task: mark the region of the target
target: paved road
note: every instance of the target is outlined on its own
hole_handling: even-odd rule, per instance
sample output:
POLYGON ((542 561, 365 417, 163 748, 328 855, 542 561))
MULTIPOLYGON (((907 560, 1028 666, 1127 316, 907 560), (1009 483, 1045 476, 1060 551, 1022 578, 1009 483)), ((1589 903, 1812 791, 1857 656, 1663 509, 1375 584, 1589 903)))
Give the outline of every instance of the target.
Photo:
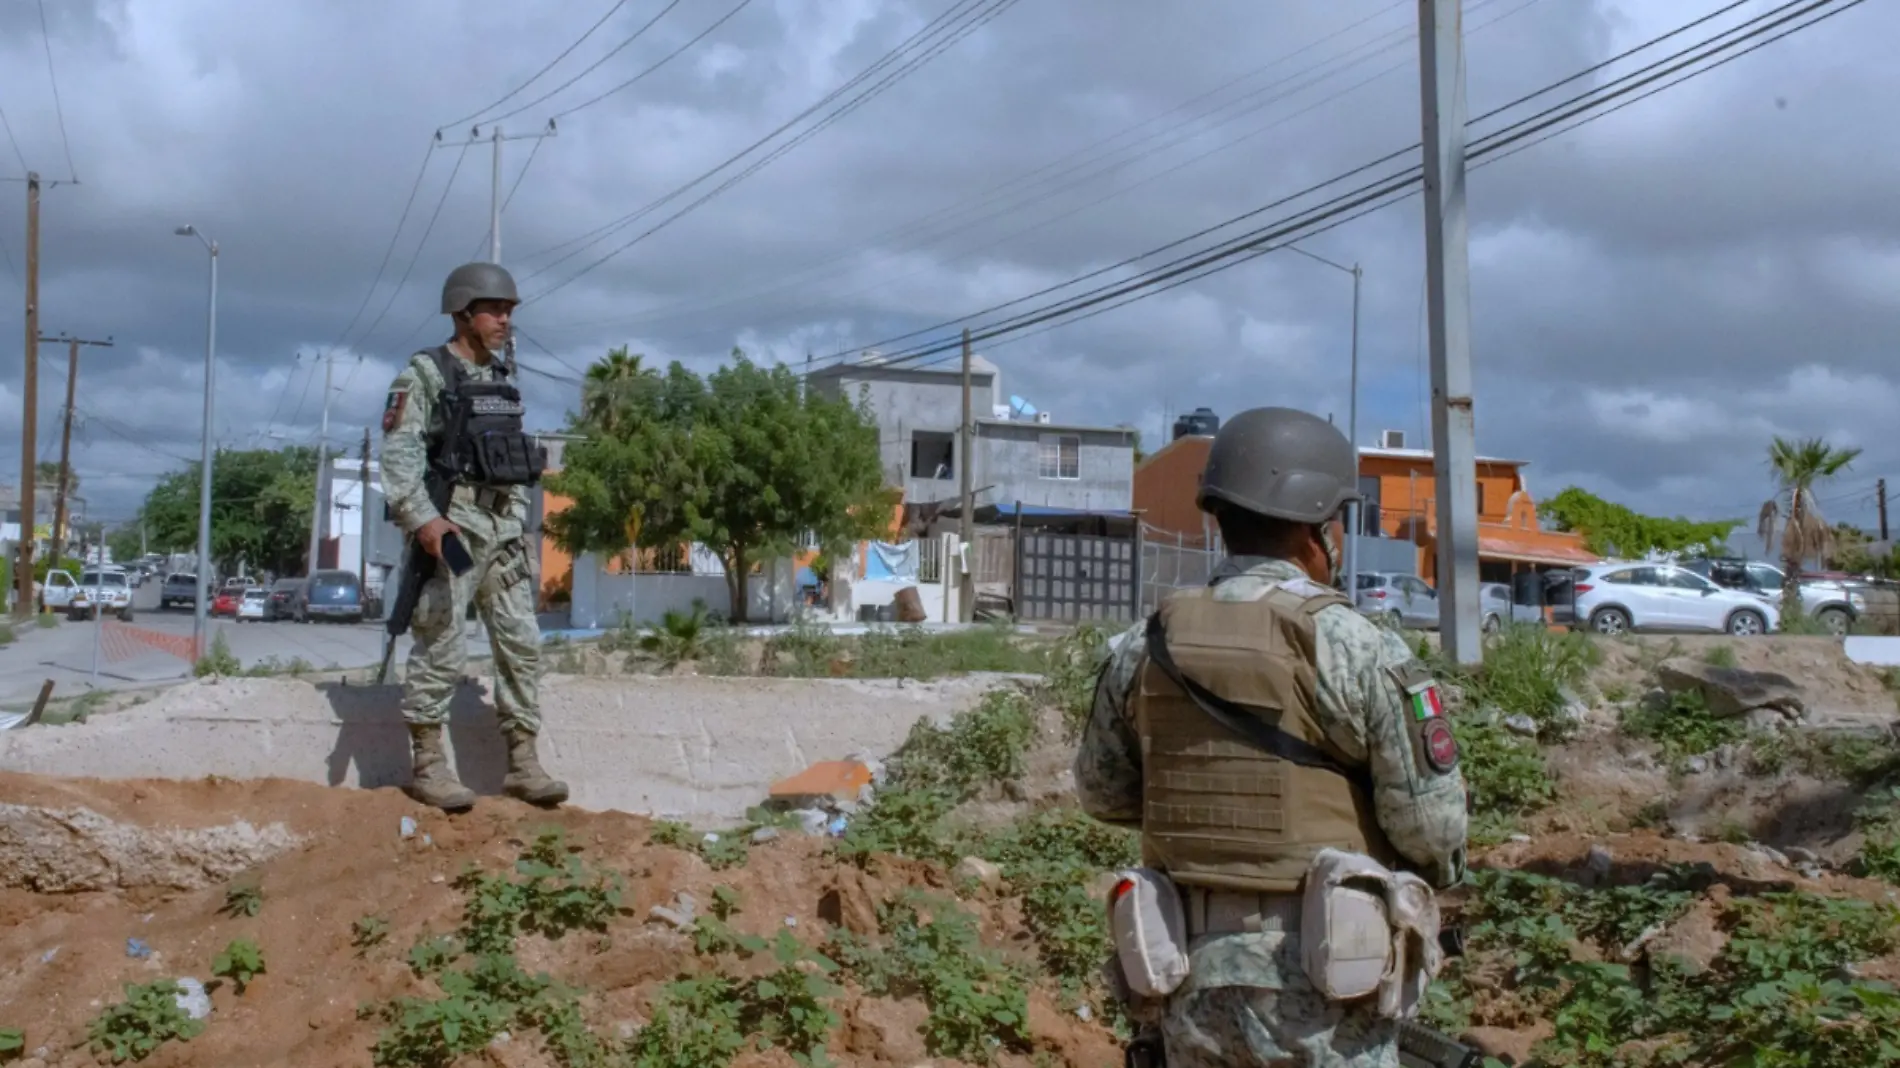
MULTIPOLYGON (((191 666, 178 656, 133 641, 104 640, 96 623, 60 620, 56 627, 16 627, 16 642, 0 649, 0 708, 33 700, 45 678, 54 679, 56 696, 73 696, 93 688, 116 689, 167 682, 188 677, 191 666)), ((293 622, 239 623, 224 617, 209 620, 212 636, 222 635, 230 651, 247 668, 271 661, 285 665, 298 658, 314 669, 355 668, 378 663, 385 634, 380 623, 293 622)), ((152 634, 189 639, 193 628, 193 613, 187 610, 157 608, 160 584, 150 580, 135 592, 133 626, 152 634)), ((469 655, 487 656, 486 634, 477 622, 469 626, 469 655)), ((410 643, 407 637, 398 643, 397 663, 405 659, 410 643)))

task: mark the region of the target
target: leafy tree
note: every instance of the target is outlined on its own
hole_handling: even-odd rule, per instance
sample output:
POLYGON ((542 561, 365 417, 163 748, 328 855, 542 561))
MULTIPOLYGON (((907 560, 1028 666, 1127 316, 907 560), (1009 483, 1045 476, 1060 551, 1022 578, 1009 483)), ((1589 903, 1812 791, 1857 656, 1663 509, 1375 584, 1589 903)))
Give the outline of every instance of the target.
POLYGON ((790 549, 801 535, 811 531, 831 553, 887 527, 896 495, 882 483, 876 427, 863 405, 807 393, 790 369, 760 367, 735 348, 732 361, 703 379, 675 361, 663 375, 644 370, 629 374, 613 353, 589 372, 589 381, 614 384, 604 399, 570 422, 583 439, 567 447, 562 471, 548 478, 548 488, 575 503, 547 520, 547 532, 566 552, 613 555, 633 546, 656 549, 696 541, 718 553, 726 569, 733 620, 746 619, 745 579, 756 560, 790 549))
MULTIPOLYGON (((40 485, 57 488, 60 483, 60 464, 56 461, 39 461, 36 465, 36 482, 40 485)), ((80 484, 79 476, 68 466, 65 489, 68 496, 76 494, 80 484)))
POLYGON ((1763 503, 1758 516, 1758 531, 1765 548, 1772 545, 1779 527, 1784 571, 1791 579, 1783 585, 1783 615, 1799 615, 1799 583, 1793 580, 1806 561, 1826 558, 1835 540, 1816 499, 1816 486, 1846 470, 1862 451, 1859 447, 1834 449, 1819 437, 1795 441, 1776 436, 1769 445, 1769 465, 1777 486, 1776 493, 1763 503))
POLYGON ((1589 551, 1600 554, 1639 557, 1653 550, 1689 554, 1718 551, 1741 520, 1696 521, 1680 517, 1649 517, 1573 486, 1538 504, 1539 514, 1553 521, 1558 530, 1581 534, 1589 551))
POLYGON ((128 525, 121 525, 106 534, 106 544, 115 560, 122 561, 134 559, 140 556, 142 543, 138 524, 136 522, 128 525))
MULTIPOLYGON (((278 450, 219 450, 214 457, 212 476, 211 555, 216 565, 230 569, 241 557, 254 566, 294 574, 304 565, 316 483, 316 454, 313 448, 299 446, 278 450)), ((197 542, 200 466, 194 462, 163 477, 148 495, 139 513, 153 550, 165 552, 193 552, 197 542)))
POLYGON ((1872 536, 1865 531, 1846 523, 1837 523, 1833 530, 1833 546, 1825 561, 1829 568, 1859 574, 1868 574, 1885 579, 1900 577, 1900 556, 1890 546, 1883 552, 1876 554, 1872 536))

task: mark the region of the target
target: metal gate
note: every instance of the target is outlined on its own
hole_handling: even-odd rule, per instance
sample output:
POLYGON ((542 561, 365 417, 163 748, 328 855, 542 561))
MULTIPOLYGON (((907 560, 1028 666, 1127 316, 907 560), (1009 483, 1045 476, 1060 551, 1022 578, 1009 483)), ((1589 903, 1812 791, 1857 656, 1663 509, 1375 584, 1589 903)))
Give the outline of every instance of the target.
POLYGON ((1085 620, 1134 621, 1139 611, 1141 580, 1136 540, 1098 536, 1025 531, 1018 535, 1015 584, 1017 616, 1026 620, 1080 621, 1085 620))

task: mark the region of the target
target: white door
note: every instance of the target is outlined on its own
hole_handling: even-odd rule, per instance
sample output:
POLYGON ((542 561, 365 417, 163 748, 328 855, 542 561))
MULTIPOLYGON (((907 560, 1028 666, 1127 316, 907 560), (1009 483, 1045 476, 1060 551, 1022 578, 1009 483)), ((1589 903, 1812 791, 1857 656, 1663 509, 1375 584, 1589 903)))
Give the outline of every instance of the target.
POLYGON ((50 610, 65 608, 70 604, 77 589, 77 584, 70 574, 62 570, 53 570, 49 572, 43 588, 43 601, 46 608, 50 610))

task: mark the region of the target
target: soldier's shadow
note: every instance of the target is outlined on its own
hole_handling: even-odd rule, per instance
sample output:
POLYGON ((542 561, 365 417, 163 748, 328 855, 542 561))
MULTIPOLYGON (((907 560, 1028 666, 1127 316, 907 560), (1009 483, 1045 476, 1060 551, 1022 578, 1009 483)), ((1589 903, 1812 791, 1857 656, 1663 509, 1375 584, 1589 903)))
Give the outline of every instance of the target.
MULTIPOLYGON (((400 707, 402 692, 400 685, 349 685, 329 683, 320 685, 338 723, 337 739, 327 759, 327 782, 333 786, 349 784, 367 789, 410 784, 413 770, 410 737, 400 707)), ((458 684, 450 703, 446 733, 451 766, 465 787, 483 796, 499 795, 506 772, 506 750, 494 712, 480 684, 465 675, 458 684)))

